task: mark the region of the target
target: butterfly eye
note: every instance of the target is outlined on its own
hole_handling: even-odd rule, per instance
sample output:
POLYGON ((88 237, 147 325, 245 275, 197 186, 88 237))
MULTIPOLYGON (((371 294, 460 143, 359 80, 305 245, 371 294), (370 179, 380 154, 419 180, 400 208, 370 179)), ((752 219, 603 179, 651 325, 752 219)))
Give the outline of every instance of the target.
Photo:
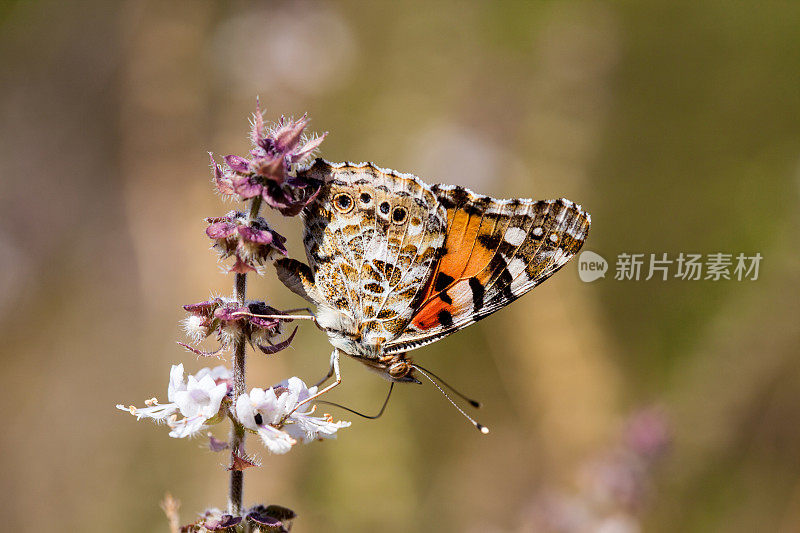
POLYGON ((390 210, 390 203, 385 201, 381 203, 379 207, 382 214, 388 214, 390 210))
POLYGON ((351 210, 353 206, 353 201, 351 197, 346 193, 338 193, 334 198, 334 205, 339 212, 345 213, 351 210))
POLYGON ((397 224, 401 224, 405 221, 407 214, 407 210, 403 207, 397 206, 392 213, 392 221, 397 224))
POLYGON ((360 196, 360 201, 364 204, 369 204, 372 198, 369 193, 362 193, 360 196))

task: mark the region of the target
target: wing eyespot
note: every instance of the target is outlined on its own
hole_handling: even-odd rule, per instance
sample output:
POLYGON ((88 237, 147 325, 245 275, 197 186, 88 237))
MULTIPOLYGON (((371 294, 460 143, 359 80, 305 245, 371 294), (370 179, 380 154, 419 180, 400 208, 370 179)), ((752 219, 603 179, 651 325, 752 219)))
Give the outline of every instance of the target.
POLYGON ((365 192, 361 193, 359 198, 361 203, 365 205, 369 204, 371 202, 372 198, 372 196, 368 193, 365 192))
POLYGON ((353 200, 349 194, 345 193, 339 193, 334 197, 333 202, 335 209, 341 213, 346 213, 352 210, 354 204, 353 200))
POLYGON ((407 210, 401 206, 397 206, 392 212, 391 218, 393 223, 397 224, 401 224, 406 221, 407 215, 407 210))
POLYGON ((381 213, 385 215, 388 215, 390 210, 390 205, 388 201, 385 201, 380 204, 379 208, 381 213))

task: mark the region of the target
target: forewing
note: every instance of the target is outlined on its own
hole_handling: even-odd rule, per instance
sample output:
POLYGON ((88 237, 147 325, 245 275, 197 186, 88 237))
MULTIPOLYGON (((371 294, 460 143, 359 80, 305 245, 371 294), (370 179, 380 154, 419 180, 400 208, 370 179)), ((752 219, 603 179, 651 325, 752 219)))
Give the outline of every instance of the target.
POLYGON ((588 233, 591 218, 581 207, 566 199, 539 201, 522 199, 500 200, 478 195, 462 187, 436 185, 431 188, 447 212, 448 227, 442 256, 428 280, 422 297, 418 300, 415 312, 404 333, 386 346, 386 353, 395 353, 420 347, 465 327, 491 314, 540 284, 565 264, 581 247, 588 233))
POLYGON ((438 257, 437 253, 443 243, 446 224, 445 211, 429 187, 413 176, 379 168, 369 164, 332 164, 318 160, 309 172, 318 177, 324 177, 325 184, 315 202, 304 211, 305 223, 304 242, 314 278, 314 285, 322 304, 333 309, 343 317, 340 328, 351 334, 357 342, 376 348, 395 338, 404 331, 413 313, 412 302, 418 299, 438 257), (353 201, 352 209, 344 209, 336 201, 343 193, 353 201))

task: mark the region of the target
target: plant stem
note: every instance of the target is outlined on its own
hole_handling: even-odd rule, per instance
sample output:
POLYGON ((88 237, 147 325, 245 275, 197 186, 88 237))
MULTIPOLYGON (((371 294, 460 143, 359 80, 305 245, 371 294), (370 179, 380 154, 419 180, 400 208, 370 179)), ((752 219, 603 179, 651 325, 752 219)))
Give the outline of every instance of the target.
MULTIPOLYGON (((233 403, 234 407, 238 397, 246 392, 246 345, 247 341, 243 331, 236 339, 234 345, 233 370, 233 403)), ((243 489, 243 471, 231 469, 229 486, 228 513, 235 515, 240 515, 242 511, 243 489)), ((233 421, 230 438, 231 456, 231 465, 235 464, 235 457, 236 453, 242 458, 245 454, 244 442, 245 438, 245 431, 242 425, 233 421)), ((246 300, 247 274, 238 272, 235 276, 235 291, 237 301, 240 307, 245 306, 246 300)), ((253 199, 251 203, 247 221, 248 223, 257 217, 263 199, 259 196, 253 199)))

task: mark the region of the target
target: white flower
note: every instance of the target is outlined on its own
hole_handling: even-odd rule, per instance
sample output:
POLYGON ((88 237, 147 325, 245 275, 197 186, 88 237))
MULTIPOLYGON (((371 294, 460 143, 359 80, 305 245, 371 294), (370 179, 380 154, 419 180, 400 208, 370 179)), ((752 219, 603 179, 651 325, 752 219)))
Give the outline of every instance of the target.
POLYGON ((191 436, 205 429, 207 423, 218 415, 222 402, 228 391, 228 382, 231 378, 229 370, 222 365, 213 369, 204 368, 184 381, 184 366, 180 364, 171 367, 168 389, 168 404, 159 405, 155 398, 147 401, 148 407, 140 408, 117 405, 119 409, 128 411, 139 419, 151 418, 158 422, 166 421, 171 429, 170 436, 177 438, 191 436), (182 414, 184 418, 178 419, 178 413, 182 414))
POLYGON ((245 427, 258 433, 267 448, 273 453, 281 454, 287 453, 298 440, 307 443, 317 439, 334 438, 338 429, 350 426, 349 422, 342 421, 334 422, 330 416, 320 417, 310 416, 315 408, 305 412, 295 411, 299 404, 317 392, 316 387, 308 388, 298 377, 293 377, 267 390, 256 388, 252 389, 250 393, 239 396, 236 403, 236 416, 245 427))

